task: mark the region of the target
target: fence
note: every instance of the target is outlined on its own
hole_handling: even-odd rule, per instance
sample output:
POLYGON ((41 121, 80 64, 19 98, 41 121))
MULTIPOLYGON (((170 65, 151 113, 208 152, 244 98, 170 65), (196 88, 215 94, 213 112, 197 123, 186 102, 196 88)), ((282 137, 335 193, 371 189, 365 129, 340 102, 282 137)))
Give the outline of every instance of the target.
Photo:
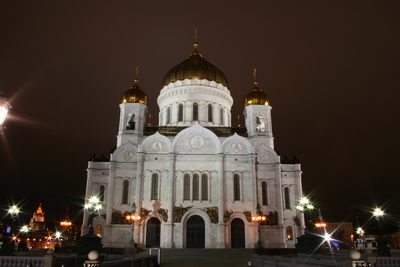
POLYGON ((44 267, 44 257, 30 257, 4 256, 0 256, 0 266, 3 267, 24 267, 28 266, 35 267, 44 267))
POLYGON ((259 257, 257 258, 253 258, 251 266, 262 267, 350 267, 352 263, 348 262, 326 262, 318 260, 307 259, 291 258, 285 258, 263 257, 259 257))
POLYGON ((373 267, 375 263, 375 265, 377 267, 399 267, 400 265, 400 257, 369 257, 368 260, 368 262, 372 264, 373 267))

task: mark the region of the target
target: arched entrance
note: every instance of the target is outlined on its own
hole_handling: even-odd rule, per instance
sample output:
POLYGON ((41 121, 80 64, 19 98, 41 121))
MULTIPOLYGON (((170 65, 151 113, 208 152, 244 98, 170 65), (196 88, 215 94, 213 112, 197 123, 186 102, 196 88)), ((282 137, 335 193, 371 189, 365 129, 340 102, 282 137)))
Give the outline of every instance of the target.
POLYGON ((186 234, 186 247, 189 248, 205 248, 205 223, 203 219, 199 216, 198 215, 194 215, 189 218, 186 225, 187 229, 186 234))
POLYGON ((151 247, 160 247, 160 221, 156 218, 152 218, 147 221, 146 238, 146 247, 150 248, 151 247))
POLYGON ((243 220, 236 218, 237 219, 233 219, 231 223, 231 247, 234 248, 245 248, 245 226, 243 220))

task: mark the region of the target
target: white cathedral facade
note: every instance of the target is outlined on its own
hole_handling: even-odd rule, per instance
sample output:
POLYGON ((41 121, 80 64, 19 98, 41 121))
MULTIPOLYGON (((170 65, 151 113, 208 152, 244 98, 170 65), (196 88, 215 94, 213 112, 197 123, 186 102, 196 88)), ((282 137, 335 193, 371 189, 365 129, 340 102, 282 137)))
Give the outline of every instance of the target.
MULTIPOLYGON (((132 240, 140 247, 185 248, 254 248, 261 241, 262 246, 268 248, 294 248, 297 237, 304 234, 304 215, 295 208, 302 195, 301 170, 297 162, 285 163, 275 151, 272 130, 271 109, 267 95, 260 89, 255 78, 244 103, 245 127, 231 127, 231 109, 233 102, 225 75, 198 52, 198 44, 195 42, 193 51, 188 58, 167 73, 157 101, 160 110, 158 127, 146 125, 147 111, 147 97, 138 84, 138 80, 124 93, 120 106, 120 117, 116 148, 111 154, 109 159, 91 159, 88 164, 86 198, 96 195, 101 199, 103 207, 93 221, 96 234, 101 236, 104 247, 132 247, 132 240), (135 213, 141 218, 133 224, 127 220, 126 216, 135 213), (255 216, 265 216, 266 221, 260 223, 253 220, 255 216)), ((82 232, 88 232, 88 212, 85 211, 82 232)))

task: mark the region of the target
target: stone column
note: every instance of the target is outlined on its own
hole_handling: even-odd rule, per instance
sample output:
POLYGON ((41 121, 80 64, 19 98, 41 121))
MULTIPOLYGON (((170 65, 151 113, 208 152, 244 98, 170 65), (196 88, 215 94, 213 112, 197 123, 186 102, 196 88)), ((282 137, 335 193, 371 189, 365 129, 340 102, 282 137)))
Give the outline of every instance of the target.
MULTIPOLYGON (((87 200, 90 196, 91 190, 91 181, 93 173, 91 168, 90 167, 90 161, 89 164, 87 171, 87 180, 85 197, 87 200)), ((81 233, 83 235, 87 233, 88 227, 88 223, 89 215, 87 210, 85 209, 84 208, 83 223, 81 233)))
MULTIPOLYGON (((141 208, 142 208, 142 204, 143 196, 142 198, 143 190, 143 173, 144 157, 145 155, 141 152, 140 151, 137 155, 137 166, 136 183, 136 187, 135 198, 134 200, 137 208, 136 213, 140 214, 141 208)), ((142 240, 140 235, 141 231, 141 223, 136 221, 134 231, 135 242, 139 245, 141 245, 141 240, 142 240)))
POLYGON ((222 153, 218 155, 219 166, 218 175, 218 190, 219 194, 218 205, 218 214, 217 235, 217 242, 216 247, 219 248, 225 248, 225 234, 224 214, 225 192, 224 187, 225 183, 224 174, 224 154, 222 153))
POLYGON ((106 247, 107 246, 109 242, 109 237, 111 237, 112 218, 112 214, 114 203, 114 193, 115 179, 115 175, 116 163, 112 161, 110 163, 110 169, 108 185, 107 203, 106 208, 106 219, 104 233, 103 239, 103 243, 106 247))
POLYGON ((168 211, 168 220, 166 224, 165 222, 166 235, 165 237, 164 248, 173 248, 175 247, 174 236, 174 227, 173 214, 173 210, 175 203, 175 166, 176 154, 174 153, 170 153, 169 156, 168 180, 168 203, 167 207, 168 211))
POLYGON ((283 192, 282 182, 281 169, 280 164, 276 164, 275 167, 276 186, 277 198, 277 203, 278 221, 278 225, 277 227, 280 232, 280 236, 279 234, 280 240, 276 240, 281 244, 281 247, 285 247, 285 235, 283 227, 283 214, 284 210, 283 205, 283 195, 282 190, 283 192))

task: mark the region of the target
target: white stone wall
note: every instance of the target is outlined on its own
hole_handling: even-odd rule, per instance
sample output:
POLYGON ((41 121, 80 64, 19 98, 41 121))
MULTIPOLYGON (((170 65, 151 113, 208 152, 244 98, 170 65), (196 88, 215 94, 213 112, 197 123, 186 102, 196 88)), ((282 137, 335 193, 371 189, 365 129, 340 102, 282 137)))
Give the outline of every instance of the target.
POLYGON ((235 218, 240 218, 245 224, 245 243, 248 248, 254 247, 258 239, 258 225, 248 220, 242 212, 248 211, 255 216, 258 202, 263 213, 278 211, 278 225, 261 227, 261 239, 265 247, 294 247, 296 237, 303 233, 304 223, 303 215, 297 212, 295 207, 302 194, 300 165, 280 164, 280 158, 270 146, 270 141, 263 136, 244 138, 236 135, 226 138, 219 138, 212 132, 196 123, 173 137, 165 137, 158 133, 145 138, 138 143, 129 141, 119 146, 113 153, 109 163, 90 162, 88 169, 88 180, 86 196, 96 194, 100 184, 106 185, 105 206, 102 213, 106 213, 106 220, 103 224, 103 242, 105 246, 120 247, 127 247, 132 236, 132 225, 111 225, 112 210, 131 212, 134 201, 138 210, 144 208, 150 211, 149 216, 135 226, 135 241, 141 246, 146 246, 146 223, 149 218, 155 217, 161 220, 161 247, 186 248, 186 221, 193 215, 201 216, 205 222, 206 230, 206 248, 231 247, 231 221, 235 218), (191 176, 198 174, 201 188, 201 174, 206 174, 208 178, 208 200, 201 200, 201 190, 199 200, 183 200, 183 179, 185 172, 191 176), (174 206, 192 207, 177 224, 172 221, 172 210, 174 206), (158 173, 158 200, 151 200, 151 178, 153 173, 158 173), (240 178, 240 200, 234 200, 233 177, 237 173, 240 178), (122 183, 125 179, 129 181, 129 200, 127 204, 122 204, 122 183), (218 223, 212 223, 204 208, 218 207, 218 223), (268 205, 262 205, 261 184, 265 180, 268 185, 268 205), (283 191, 286 186, 290 191, 291 209, 285 209, 283 191), (168 222, 163 221, 157 212, 159 208, 168 210, 168 222), (293 227, 294 240, 287 240, 286 231, 287 226, 293 227), (228 220, 224 222, 225 210, 232 213, 228 220), (300 225, 296 224, 295 216, 300 219, 300 225))
POLYGON ((231 126, 231 118, 230 114, 233 100, 228 89, 221 84, 206 80, 200 80, 194 79, 192 80, 177 81, 166 86, 162 89, 158 98, 157 101, 160 111, 159 120, 159 126, 189 126, 194 124, 193 113, 193 103, 198 103, 198 123, 203 126, 220 126, 227 127, 231 126), (183 121, 178 121, 178 105, 183 103, 183 121), (208 105, 211 104, 213 114, 212 122, 208 122, 208 105), (168 107, 171 111, 171 119, 169 124, 167 120, 167 113, 168 107), (222 122, 220 113, 222 109, 223 117, 222 122))

